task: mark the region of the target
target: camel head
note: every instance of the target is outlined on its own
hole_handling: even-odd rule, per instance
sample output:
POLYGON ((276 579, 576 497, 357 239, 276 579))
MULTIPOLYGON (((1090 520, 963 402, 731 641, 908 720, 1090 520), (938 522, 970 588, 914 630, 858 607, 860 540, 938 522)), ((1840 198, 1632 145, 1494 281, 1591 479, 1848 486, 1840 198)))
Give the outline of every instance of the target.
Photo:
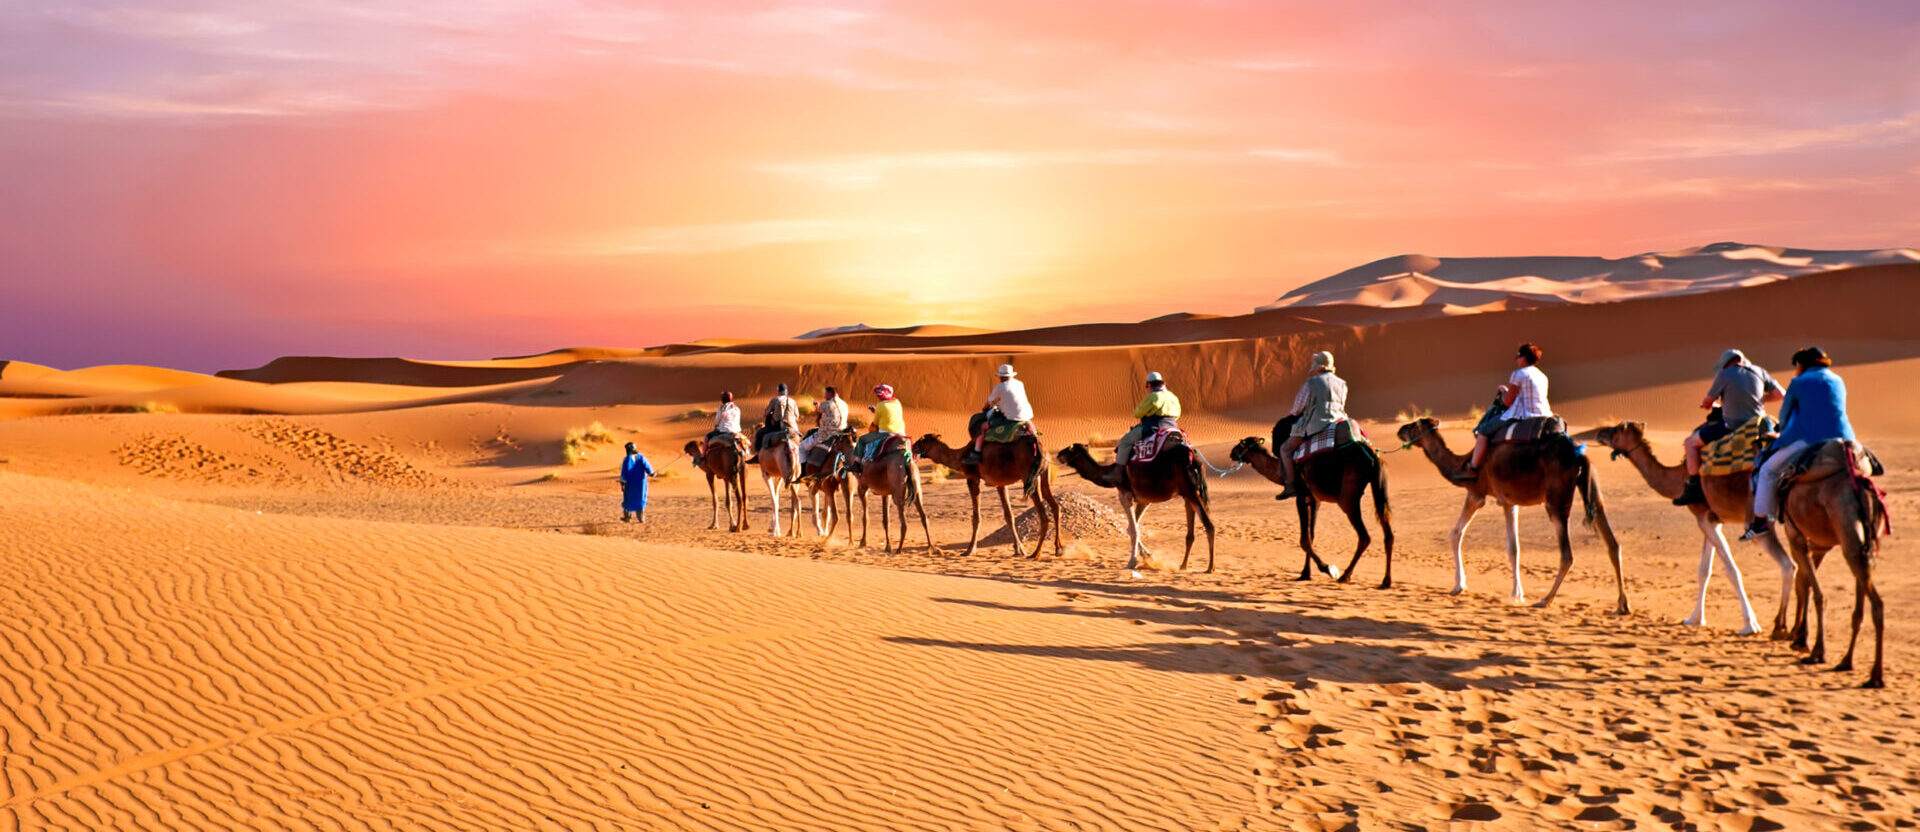
POLYGON ((1062 463, 1072 465, 1075 458, 1091 460, 1091 454, 1085 445, 1081 443, 1074 443, 1064 448, 1056 454, 1056 459, 1062 463))
POLYGON ((692 457, 698 457, 701 451, 700 442, 696 440, 691 440, 684 446, 684 451, 692 457))
POLYGON ((1612 448, 1611 459, 1617 459, 1637 449, 1649 445, 1644 435, 1645 422, 1624 421, 1617 424, 1601 428, 1595 434, 1595 440, 1612 448))
POLYGON ((1411 446, 1423 439, 1436 433, 1441 428, 1441 423, 1433 417, 1423 417, 1398 428, 1396 436, 1407 446, 1411 446))
POLYGON ((1236 463, 1246 462, 1251 455, 1253 450, 1265 447, 1266 441, 1259 437, 1246 437, 1234 446, 1230 452, 1229 458, 1236 463))
POLYGON ((944 442, 939 434, 930 432, 924 435, 913 443, 911 447, 913 453, 918 457, 926 458, 929 451, 938 446, 943 446, 944 442))

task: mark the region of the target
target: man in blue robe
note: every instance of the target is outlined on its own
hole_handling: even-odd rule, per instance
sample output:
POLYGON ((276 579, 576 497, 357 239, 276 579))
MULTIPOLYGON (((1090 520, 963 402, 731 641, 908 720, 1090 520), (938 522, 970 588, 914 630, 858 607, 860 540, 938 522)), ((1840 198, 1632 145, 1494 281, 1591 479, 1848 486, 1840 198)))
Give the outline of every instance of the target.
POLYGON ((648 500, 648 479, 656 474, 648 461, 638 450, 634 443, 629 442, 625 446, 626 456, 622 464, 620 477, 623 490, 623 522, 635 521, 645 523, 644 514, 648 500))

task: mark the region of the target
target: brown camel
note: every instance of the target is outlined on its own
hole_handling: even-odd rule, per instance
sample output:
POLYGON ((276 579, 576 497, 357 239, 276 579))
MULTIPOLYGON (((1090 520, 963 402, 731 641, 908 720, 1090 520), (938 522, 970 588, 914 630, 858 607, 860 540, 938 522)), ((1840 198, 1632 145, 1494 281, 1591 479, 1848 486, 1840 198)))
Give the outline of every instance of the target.
MULTIPOLYGON (((1314 566, 1341 582, 1349 582, 1359 560, 1372 541, 1361 514, 1361 497, 1371 486, 1376 520, 1381 525, 1386 559, 1381 588, 1390 588, 1394 540, 1384 464, 1370 449, 1356 443, 1302 460, 1296 474, 1309 488, 1295 498, 1301 525, 1301 546, 1306 556, 1298 580, 1309 580, 1314 566), (1344 572, 1323 562, 1312 547, 1320 503, 1337 503, 1356 533, 1358 547, 1344 572)), ((1281 463, 1260 437, 1246 437, 1231 450, 1230 459, 1248 464, 1269 480, 1284 487, 1281 463)), ((1297 417, 1289 415, 1274 426, 1274 437, 1286 437, 1297 417)))
MULTIPOLYGON (((1726 475, 1703 475, 1700 481, 1708 502, 1688 506, 1704 536, 1697 576, 1698 590, 1694 612, 1681 623, 1687 626, 1704 626, 1705 602, 1716 556, 1720 562, 1739 600, 1743 623, 1740 635, 1755 635, 1761 629, 1746 595, 1743 579, 1721 526, 1728 520, 1743 528, 1751 513, 1752 497, 1750 473, 1744 472, 1726 475)), ((1688 478, 1685 467, 1662 465, 1654 456, 1644 433, 1645 423, 1630 421, 1599 429, 1596 440, 1612 449, 1613 458, 1626 457, 1658 495, 1670 500, 1681 495, 1688 478)), ((1795 580, 1795 564, 1775 534, 1769 532, 1758 541, 1781 569, 1782 589, 1771 638, 1782 641, 1791 635, 1787 623, 1788 602, 1795 580)))
POLYGON ((1800 621, 1796 628, 1796 645, 1804 644, 1807 636, 1806 595, 1810 591, 1817 634, 1804 664, 1816 664, 1825 661, 1824 597, 1815 570, 1828 552, 1838 546, 1853 573, 1856 591, 1851 634, 1845 655, 1833 669, 1838 672, 1852 671, 1855 648, 1867 605, 1871 604, 1875 635, 1876 658, 1864 688, 1884 688, 1884 605, 1872 576, 1880 530, 1887 521, 1887 510, 1877 486, 1848 462, 1849 446, 1836 441, 1820 447, 1818 462, 1790 485, 1782 501, 1782 521, 1790 551, 1805 580, 1798 586, 1800 621))
MULTIPOLYGON (((1504 442, 1493 445, 1475 480, 1462 484, 1468 494, 1461 515, 1449 536, 1455 567, 1454 595, 1465 591, 1466 584, 1461 542, 1471 520, 1491 496, 1505 511, 1509 560, 1512 573, 1511 603, 1526 603, 1519 572, 1518 508, 1543 504, 1555 528, 1561 554, 1560 568, 1550 591, 1536 606, 1547 607, 1556 595, 1573 561, 1568 525, 1576 492, 1585 506, 1585 523, 1598 531, 1606 545, 1615 574, 1618 596, 1616 614, 1626 615, 1630 609, 1625 591, 1619 546, 1606 517, 1600 489, 1592 474, 1590 460, 1567 438, 1558 436, 1529 442, 1504 442)), ((1429 416, 1400 427, 1397 434, 1407 447, 1419 446, 1443 476, 1450 480, 1468 466, 1469 456, 1452 453, 1439 433, 1440 423, 1429 416)))
POLYGON ((1187 509, 1186 549, 1177 571, 1185 571, 1196 536, 1194 523, 1196 514, 1206 530, 1209 551, 1206 572, 1213 572, 1215 529, 1208 507, 1208 492, 1202 469, 1190 446, 1170 441, 1153 461, 1144 463, 1129 460, 1126 464, 1101 464, 1094 459, 1086 446, 1076 443, 1060 451, 1057 458, 1090 482, 1117 490, 1122 508, 1128 518, 1131 543, 1128 569, 1137 568, 1144 552, 1138 521, 1147 506, 1180 498, 1187 509))
MULTIPOLYGON (((868 513, 867 494, 872 492, 879 496, 885 552, 904 552, 906 547, 907 523, 906 507, 910 503, 919 512, 929 555, 938 551, 931 538, 930 529, 922 500, 922 490, 918 469, 909 455, 895 453, 861 464, 858 472, 849 474, 850 480, 858 485, 858 496, 862 505, 860 546, 867 547, 868 513), (898 551, 893 548, 888 515, 888 504, 891 499, 898 511, 900 526, 900 543, 898 551)), ((849 458, 853 456, 851 434, 845 434, 835 441, 833 448, 849 458)))
POLYGON ((971 555, 976 551, 980 521, 980 493, 983 484, 995 488, 999 497, 1016 556, 1038 557, 1051 529, 1057 557, 1065 553, 1060 537, 1059 504, 1051 489, 1052 467, 1047 464, 1037 438, 1011 443, 985 443, 980 464, 962 463, 965 448, 950 448, 937 433, 929 433, 912 444, 913 453, 962 474, 966 479, 972 506, 972 522, 969 544, 963 555, 971 555), (1031 555, 1025 555, 1006 489, 1013 485, 1024 485, 1027 500, 1036 506, 1040 524, 1039 538, 1031 555))
POLYGON ((701 440, 687 442, 685 450, 705 474, 713 506, 713 519, 708 530, 717 529, 722 495, 715 490, 716 478, 721 482, 727 509, 730 533, 747 530, 746 465, 735 442, 728 440, 714 441, 703 454, 701 440))
POLYGON ((786 536, 799 537, 800 504, 793 481, 797 451, 793 442, 789 440, 776 443, 771 447, 758 450, 757 462, 773 506, 770 534, 776 537, 786 536), (784 484, 792 510, 792 519, 784 535, 781 520, 781 504, 777 483, 784 484))
POLYGON ((816 532, 823 539, 830 538, 843 518, 848 523, 848 544, 852 545, 851 498, 850 476, 846 471, 844 462, 848 457, 837 442, 828 444, 826 454, 820 462, 805 461, 802 465, 801 476, 808 484, 808 497, 816 532), (844 510, 835 502, 837 494, 844 503, 844 510), (823 496, 826 510, 821 509, 823 496))

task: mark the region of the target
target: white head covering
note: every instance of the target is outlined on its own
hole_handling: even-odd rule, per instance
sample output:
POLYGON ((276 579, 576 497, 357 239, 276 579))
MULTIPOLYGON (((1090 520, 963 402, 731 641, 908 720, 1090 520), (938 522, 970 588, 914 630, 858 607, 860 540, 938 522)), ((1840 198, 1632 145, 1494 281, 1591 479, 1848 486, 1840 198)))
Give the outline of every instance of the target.
POLYGON ((1148 383, 1164 383, 1164 379, 1161 373, 1155 371, 1148 374, 1144 380, 1148 383))
POLYGON ((1331 373, 1334 369, 1334 357, 1330 352, 1326 351, 1316 352, 1312 357, 1312 365, 1315 371, 1325 370, 1331 373))
POLYGON ((1727 349, 1720 358, 1719 362, 1714 369, 1715 373, 1726 367, 1728 363, 1737 360, 1742 364, 1749 363, 1743 352, 1737 349, 1727 349))
POLYGON ((1018 375, 1011 364, 1003 364, 998 367, 997 376, 1004 378, 1009 378, 1018 375))

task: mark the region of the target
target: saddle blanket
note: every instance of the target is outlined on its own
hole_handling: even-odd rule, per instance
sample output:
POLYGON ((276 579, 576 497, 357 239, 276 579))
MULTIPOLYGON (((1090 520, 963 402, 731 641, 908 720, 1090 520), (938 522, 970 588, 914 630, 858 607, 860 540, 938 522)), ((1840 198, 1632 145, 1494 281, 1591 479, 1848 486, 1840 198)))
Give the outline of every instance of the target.
POLYGON ((1765 447, 1765 418, 1755 418, 1735 427, 1725 436, 1705 446, 1702 453, 1701 475, 1706 476, 1721 476, 1747 472, 1754 469, 1759 452, 1765 447))
POLYGON ((1349 420, 1342 420, 1324 430, 1309 435, 1293 453, 1293 459, 1297 462, 1356 443, 1371 445, 1363 429, 1349 420))
POLYGON ((1565 422, 1560 416, 1546 416, 1506 421, 1490 435, 1490 442, 1518 442, 1531 441, 1553 436, 1564 436, 1566 432, 1565 422))
POLYGON ((1177 428, 1161 428, 1150 435, 1142 438, 1131 449, 1131 462, 1152 462, 1170 442, 1177 440, 1178 444, 1186 444, 1184 432, 1177 428))
POLYGON ((871 461, 884 456, 897 453, 903 454, 907 453, 906 439, 905 435, 881 432, 865 434, 858 441, 855 454, 863 461, 871 461))
POLYGON ((770 449, 784 443, 788 443, 793 441, 791 432, 784 428, 762 428, 756 433, 755 451, 770 449))
POLYGON ((1035 433, 1030 422, 1010 422, 991 426, 986 429, 985 441, 992 443, 1012 443, 1035 433))

